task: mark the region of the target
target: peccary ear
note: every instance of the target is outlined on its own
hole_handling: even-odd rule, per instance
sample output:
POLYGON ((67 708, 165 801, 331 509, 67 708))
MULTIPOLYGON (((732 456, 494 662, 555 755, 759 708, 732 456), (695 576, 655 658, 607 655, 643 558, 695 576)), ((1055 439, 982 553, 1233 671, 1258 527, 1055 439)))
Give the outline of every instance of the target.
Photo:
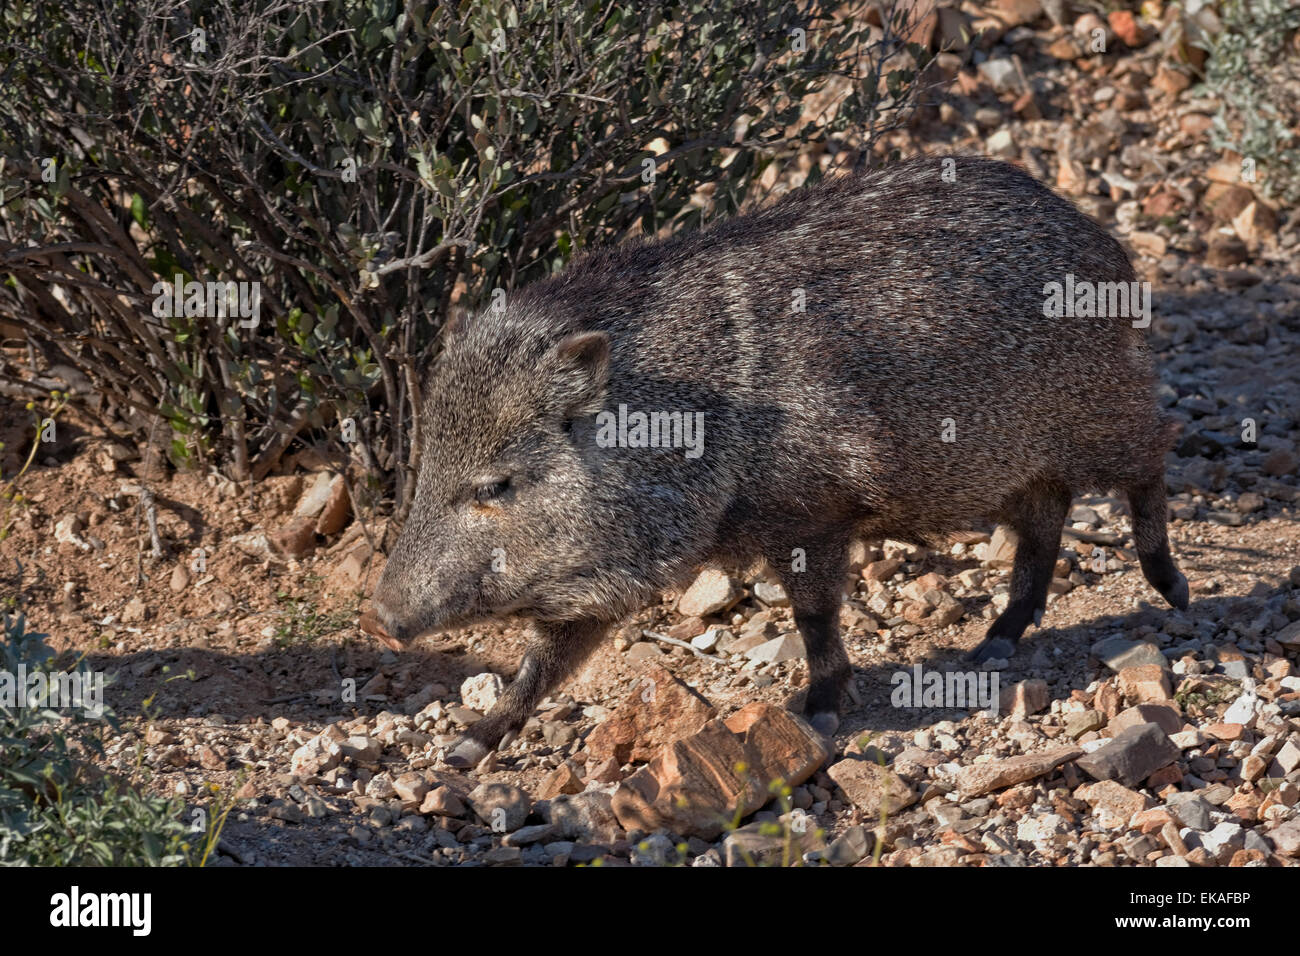
POLYGON ((571 417, 598 412, 601 408, 609 374, 610 358, 610 342, 607 334, 599 331, 570 334, 555 345, 550 356, 553 392, 565 417, 571 417))
POLYGON ((458 304, 453 304, 448 307, 443 325, 437 337, 444 343, 453 338, 463 329, 468 322, 470 317, 469 311, 463 306, 458 304))

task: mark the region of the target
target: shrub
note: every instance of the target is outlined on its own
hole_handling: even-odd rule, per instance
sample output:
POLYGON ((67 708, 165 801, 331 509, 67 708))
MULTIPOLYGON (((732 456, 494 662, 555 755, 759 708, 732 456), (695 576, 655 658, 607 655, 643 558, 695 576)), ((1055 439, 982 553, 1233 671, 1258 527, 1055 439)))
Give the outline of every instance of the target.
MULTIPOLYGON (((95 717, 76 710, 61 712, 51 709, 24 706, 25 700, 14 700, 15 707, 0 698, 0 865, 174 866, 187 864, 192 859, 191 834, 181 819, 182 803, 140 793, 124 782, 103 775, 84 760, 92 754, 102 752, 101 733, 113 720, 110 712, 95 717)), ((24 617, 2 616, 4 640, 0 647, 0 670, 15 681, 20 673, 60 674, 45 635, 26 630, 24 617)))
POLYGON ((1217 148, 1230 150, 1256 162, 1264 194, 1288 203, 1300 199, 1300 96, 1300 54, 1295 47, 1296 32, 1300 27, 1300 8, 1291 0, 1223 0, 1219 8, 1220 30, 1197 30, 1194 41, 1208 52, 1202 92, 1209 92, 1224 104, 1213 120, 1212 143, 1217 148))
MULTIPOLYGON (((396 500, 406 500, 421 443, 413 415, 421 372, 451 303, 482 307, 500 291, 549 273, 590 244, 681 228, 736 210, 773 162, 780 168, 808 146, 829 147, 845 164, 865 165, 881 133, 908 114, 928 55, 907 41, 910 3, 875 26, 846 16, 829 0, 719 0, 638 4, 561 0, 320 0, 306 5, 239 0, 69 0, 6 4, 0 15, 0 274, 0 331, 22 329, 45 366, 80 369, 114 427, 157 441, 176 466, 220 464, 235 479, 267 475, 297 436, 348 440, 343 421, 357 426, 351 450, 369 470, 392 473, 396 500), (177 274, 184 282, 260 282, 261 319, 155 312, 177 274)), ((0 390, 27 397, 31 373, 0 368, 0 390)))

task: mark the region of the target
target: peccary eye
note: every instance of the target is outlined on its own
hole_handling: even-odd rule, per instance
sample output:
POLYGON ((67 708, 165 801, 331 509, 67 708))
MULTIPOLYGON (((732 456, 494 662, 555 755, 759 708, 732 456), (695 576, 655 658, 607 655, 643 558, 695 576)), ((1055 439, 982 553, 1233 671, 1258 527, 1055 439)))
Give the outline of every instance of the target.
POLYGON ((477 486, 474 493, 475 500, 480 503, 484 503, 500 497, 509 487, 509 478, 503 478, 492 481, 486 482, 477 486))

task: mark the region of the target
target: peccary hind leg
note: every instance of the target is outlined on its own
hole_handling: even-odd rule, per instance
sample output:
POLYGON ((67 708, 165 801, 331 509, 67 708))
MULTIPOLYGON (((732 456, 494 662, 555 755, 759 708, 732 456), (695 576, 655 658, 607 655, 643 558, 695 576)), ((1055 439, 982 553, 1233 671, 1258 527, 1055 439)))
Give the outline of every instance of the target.
POLYGON ((483 719, 473 724, 456 743, 446 758, 448 765, 459 768, 473 767, 507 736, 518 732, 532 714, 541 698, 579 667, 606 634, 609 626, 603 622, 582 620, 571 622, 537 622, 514 680, 483 719))
POLYGON ((809 668, 809 682, 804 709, 805 718, 821 733, 832 736, 838 727, 841 696, 851 677, 851 666, 839 633, 839 620, 841 581, 844 569, 844 545, 806 549, 807 567, 791 566, 791 550, 769 555, 768 561, 777 571, 791 604, 795 622, 805 646, 809 668))
POLYGON ((1146 484, 1129 488, 1127 492, 1133 521, 1135 542, 1141 568, 1147 581, 1175 608, 1185 610, 1189 603, 1189 588, 1186 579, 1177 569, 1170 554, 1167 536, 1167 508, 1165 484, 1162 477, 1146 484))
POLYGON ((1062 526, 1069 509, 1071 494, 1067 488, 1055 482, 1044 482, 1031 485, 1017 504, 1009 523, 1019 538, 1012 571, 1009 604, 989 629, 984 639, 966 658, 978 664, 991 659, 1009 659, 1015 652, 1018 641, 1030 622, 1041 622, 1053 569, 1058 553, 1062 526))

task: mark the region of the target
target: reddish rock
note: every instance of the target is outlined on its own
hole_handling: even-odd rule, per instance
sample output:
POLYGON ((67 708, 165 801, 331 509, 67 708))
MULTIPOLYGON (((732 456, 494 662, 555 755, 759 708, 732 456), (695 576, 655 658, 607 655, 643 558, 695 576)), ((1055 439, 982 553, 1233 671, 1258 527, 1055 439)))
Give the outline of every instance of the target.
POLYGON ((613 795, 612 809, 621 827, 649 832, 663 828, 681 835, 713 840, 730 820, 750 814, 771 798, 765 783, 749 770, 754 765, 753 752, 720 720, 712 720, 691 736, 668 743, 650 763, 623 780, 613 795))
POLYGON ((538 799, 549 800, 563 794, 576 794, 582 792, 585 788, 585 783, 567 760, 558 767, 546 778, 538 792, 538 799))
POLYGON ((862 569, 861 576, 867 580, 881 582, 888 580, 901 568, 903 561, 898 558, 885 558, 868 564, 862 569))
POLYGON ((809 779, 831 754, 828 743, 802 719, 777 706, 756 701, 724 720, 709 721, 694 735, 666 744, 648 765, 624 779, 614 794, 613 810, 623 827, 652 830, 665 827, 678 833, 708 838, 720 831, 723 822, 746 815, 771 798, 776 782, 792 788, 809 779))
POLYGON ((707 630, 707 625, 700 617, 689 617, 669 627, 667 631, 668 636, 684 641, 689 641, 707 630))
POLYGON ((342 530, 346 525, 350 514, 351 504, 345 478, 341 475, 334 478, 330 486, 329 496, 316 521, 315 534, 332 535, 342 530))
POLYGON ((1160 832, 1162 839, 1173 853, 1178 856, 1184 857, 1188 855, 1188 849, 1181 838, 1178 824, 1172 820, 1162 825, 1160 832))
POLYGON ((1151 809, 1145 809, 1138 812, 1131 822, 1141 833, 1145 834, 1162 830, 1166 824, 1177 823, 1165 807, 1156 807, 1151 809))
POLYGON ((1042 15, 1042 6, 1039 0, 995 0, 993 11, 1009 28, 1032 23, 1042 15))
POLYGON ((1102 683, 1095 694, 1094 703, 1094 708, 1109 720, 1114 718, 1121 709, 1121 701, 1119 692, 1111 682, 1107 681, 1102 683))
POLYGON ((1116 36, 1124 42, 1126 46, 1135 49, 1144 45, 1146 41, 1145 33, 1132 12, 1127 10, 1112 10, 1107 15, 1109 26, 1116 36))
POLYGON ((1123 697, 1136 703, 1163 702, 1170 699, 1171 694, 1167 671, 1155 663, 1121 668, 1117 676, 1119 688, 1123 697))
POLYGON ((414 772, 406 772, 394 779, 393 784, 397 797, 405 803, 421 804, 430 787, 428 782, 421 774, 414 772))
POLYGON ((798 786, 811 777, 830 756, 832 751, 824 739, 801 718, 778 706, 763 702, 753 702, 723 721, 728 729, 742 738, 747 748, 751 749, 764 777, 769 783, 779 779, 789 786, 798 786))
POLYGON ((435 787, 425 795, 418 811, 421 814, 454 818, 463 816, 466 812, 465 806, 459 795, 449 786, 441 785, 435 787))
POLYGON ((1240 739, 1245 729, 1241 723, 1230 723, 1218 722, 1207 725, 1202 728, 1205 735, 1224 741, 1234 741, 1240 739))
POLYGON ((1147 797, 1112 780, 1105 780, 1081 787, 1076 792, 1076 796, 1088 803, 1094 810, 1102 827, 1109 829, 1125 828, 1134 815, 1149 808, 1149 801, 1147 797))
POLYGON ((268 535, 267 540, 273 550, 287 557, 303 557, 315 549, 315 519, 311 517, 296 517, 268 535))
POLYGON ((1173 191, 1161 189, 1155 189, 1142 200, 1142 209, 1145 214, 1154 218, 1161 218, 1175 215, 1181 212, 1185 205, 1181 196, 1173 191))
POLYGON ((1191 79, 1186 72, 1165 66, 1160 66, 1157 71, 1152 83, 1156 88, 1161 90, 1171 97, 1176 96, 1191 85, 1191 79))
POLYGON ((1152 773, 1147 777, 1146 785, 1152 789, 1158 791, 1167 786, 1175 786, 1181 783, 1183 779, 1183 773, 1176 764, 1171 764, 1152 773))
POLYGON ((652 760, 666 743, 690 736, 716 716, 716 711, 703 696, 658 664, 650 664, 614 713, 594 729, 585 742, 586 751, 598 762, 613 757, 622 765, 632 761, 652 760))

